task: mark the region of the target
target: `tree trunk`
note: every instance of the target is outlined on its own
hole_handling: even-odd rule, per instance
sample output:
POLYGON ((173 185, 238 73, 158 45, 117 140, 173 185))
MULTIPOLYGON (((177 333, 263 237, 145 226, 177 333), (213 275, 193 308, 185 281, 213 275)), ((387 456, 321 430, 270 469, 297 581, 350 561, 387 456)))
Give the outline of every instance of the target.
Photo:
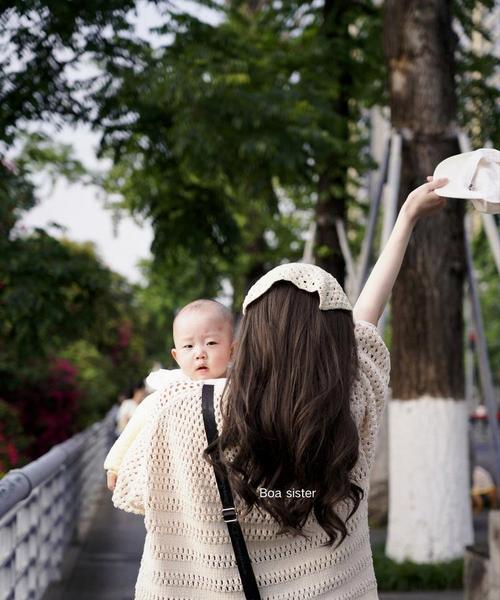
POLYGON ((345 189, 346 179, 342 174, 337 174, 334 179, 328 171, 320 177, 318 188, 318 200, 315 208, 316 230, 314 249, 316 264, 333 275, 342 287, 345 287, 345 260, 342 253, 335 223, 337 217, 345 222, 346 214, 346 205, 345 198, 340 196, 333 191, 334 188, 345 189))
MULTIPOLYGON (((472 523, 469 496, 468 473, 467 413, 464 399, 463 324, 462 305, 465 264, 463 233, 464 200, 449 199, 445 211, 419 221, 414 232, 392 295, 392 401, 389 408, 390 485, 387 554, 396 561, 434 562, 462 557, 464 547, 472 542, 472 523)), ((400 197, 400 205, 411 190, 420 185, 442 159, 459 152, 455 131, 456 117, 456 101, 454 89, 454 57, 455 37, 451 25, 450 2, 445 0, 388 0, 385 5, 384 24, 384 45, 390 71, 390 97, 392 126, 402 131, 404 137, 400 197)))
MULTIPOLYGON (((347 176, 347 171, 338 167, 339 159, 338 155, 332 155, 326 165, 324 172, 320 174, 318 185, 318 200, 315 208, 316 230, 314 249, 315 263, 329 272, 337 279, 341 286, 345 287, 345 260, 342 253, 335 223, 337 218, 345 222, 346 216, 346 201, 345 197, 347 176)), ((341 65, 339 57, 335 55, 335 45, 339 43, 337 38, 348 38, 347 24, 343 22, 343 15, 349 8, 349 0, 325 0, 323 11, 324 18, 323 29, 324 36, 332 43, 332 60, 339 62, 339 90, 337 99, 332 103, 332 110, 338 117, 338 130, 333 133, 347 145, 349 141, 348 123, 350 115, 348 103, 351 77, 346 60, 341 65)))

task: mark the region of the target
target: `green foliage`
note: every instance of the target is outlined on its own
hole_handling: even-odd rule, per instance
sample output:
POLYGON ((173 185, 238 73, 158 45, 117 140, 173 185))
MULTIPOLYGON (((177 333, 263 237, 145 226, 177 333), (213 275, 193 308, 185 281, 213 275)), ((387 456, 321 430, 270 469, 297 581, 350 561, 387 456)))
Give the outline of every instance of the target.
POLYGON ((36 205, 38 201, 33 182, 33 175, 42 172, 49 177, 53 186, 60 177, 71 183, 77 182, 86 184, 99 182, 99 176, 94 173, 90 173, 79 160, 74 157, 72 145, 53 142, 47 134, 39 133, 20 133, 17 138, 19 147, 12 159, 0 159, 0 195, 2 199, 0 206, 0 250, 3 244, 8 244, 9 238, 15 235, 14 227, 23 213, 36 205))
POLYGON ((301 237, 316 201, 319 177, 328 170, 332 184, 326 191, 342 198, 348 193, 345 186, 333 185, 352 167, 353 176, 367 168, 365 130, 361 125, 361 110, 382 98, 383 65, 379 41, 380 22, 378 12, 371 2, 354 3, 342 2, 325 12, 322 6, 287 1, 279 4, 263 4, 253 11, 246 3, 231 2, 218 7, 219 21, 215 26, 185 12, 167 10, 165 22, 157 31, 174 36, 171 44, 156 51, 144 47, 128 60, 105 59, 101 64, 105 75, 95 101, 99 107, 95 124, 105 124, 101 150, 115 161, 104 185, 108 194, 121 196, 120 206, 152 220, 155 235, 153 249, 156 261, 179 271, 180 258, 203 256, 197 277, 209 287, 227 277, 235 288, 236 306, 251 280, 284 258, 298 258, 302 250, 301 237), (291 217, 293 211, 304 211, 301 218, 291 217))
POLYGON ((98 335, 109 312, 114 311, 107 292, 112 282, 110 273, 96 258, 91 247, 61 242, 52 237, 42 230, 38 230, 27 238, 16 238, 6 245, 0 264, 0 339, 10 341, 0 351, 0 370, 4 370, 7 362, 13 365, 26 365, 34 357, 47 356, 61 348, 67 340, 77 339, 91 331, 94 337, 98 335))
POLYGON ((454 11, 461 29, 461 41, 457 50, 457 92, 460 123, 469 136, 474 148, 481 147, 489 142, 497 149, 500 145, 500 108, 498 82, 499 70, 499 60, 494 51, 495 41, 493 34, 495 25, 491 18, 494 14, 495 0, 461 0, 453 3, 454 11))
POLYGON ((0 21, 2 53, 2 68, 0 72, 0 142, 11 143, 14 139, 20 122, 54 119, 74 120, 88 118, 91 110, 87 95, 81 92, 92 85, 92 77, 79 78, 77 68, 84 60, 105 55, 120 54, 123 45, 131 45, 130 34, 132 27, 127 15, 136 5, 136 0, 89 0, 85 2, 61 2, 57 0, 5 0, 0 7, 0 21))
POLYGON ((57 240, 42 230, 38 230, 28 237, 14 239, 7 244, 0 265, 0 368, 7 379, 10 372, 14 377, 25 369, 29 370, 39 360, 46 360, 60 352, 70 344, 81 339, 87 340, 92 346, 110 356, 113 361, 132 371, 122 378, 124 387, 145 368, 144 348, 141 341, 140 316, 134 302, 132 288, 124 279, 108 270, 96 256, 92 245, 57 240))
MULTIPOLYGON (((24 430, 34 437, 28 449, 32 459, 87 425, 103 416, 120 392, 145 375, 151 363, 145 354, 143 316, 134 298, 134 290, 124 279, 108 270, 96 255, 92 244, 82 244, 56 239, 40 228, 30 235, 21 235, 15 224, 16 216, 31 203, 21 199, 19 209, 13 199, 8 212, 10 236, 2 240, 2 253, 0 257, 0 396, 18 411, 24 430)), ((10 455, 10 467, 23 459, 19 452, 23 442, 15 431, 4 431, 4 447, 0 458, 4 463, 10 455)))
POLYGON ((40 172, 49 177, 53 186, 59 178, 63 178, 69 183, 89 184, 97 181, 97 176, 91 174, 79 160, 75 158, 73 147, 69 144, 56 143, 47 135, 40 132, 28 134, 24 133, 18 136, 17 141, 22 144, 17 157, 13 160, 17 168, 21 168, 30 176, 40 172))
POLYGON ((78 385, 81 395, 78 408, 78 427, 82 429, 101 419, 116 399, 121 391, 119 383, 113 373, 114 367, 110 358, 102 353, 93 345, 86 340, 81 339, 72 343, 58 355, 62 358, 68 360, 76 367, 78 385))
POLYGON ((378 545, 372 548, 375 573, 379 591, 416 591, 462 589, 463 585, 463 559, 447 562, 431 564, 419 564, 408 561, 398 563, 385 556, 383 545, 378 545))
POLYGON ((0 252, 1 252, 9 237, 16 223, 24 211, 28 210, 36 204, 37 200, 35 196, 34 187, 32 183, 29 179, 29 174, 23 164, 19 166, 10 161, 4 160, 0 160, 0 252))

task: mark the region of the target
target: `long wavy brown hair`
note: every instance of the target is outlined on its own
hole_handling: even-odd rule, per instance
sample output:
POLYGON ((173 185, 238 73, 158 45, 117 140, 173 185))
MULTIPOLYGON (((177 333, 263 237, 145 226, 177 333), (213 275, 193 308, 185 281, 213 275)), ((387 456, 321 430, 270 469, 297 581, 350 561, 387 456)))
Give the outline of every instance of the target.
POLYGON ((350 473, 358 459, 358 433, 350 408, 351 391, 358 367, 352 312, 345 310, 319 310, 319 294, 306 292, 287 282, 277 282, 269 291, 249 305, 241 323, 240 337, 233 367, 228 378, 223 406, 223 426, 218 440, 204 451, 209 461, 214 450, 219 449, 220 461, 226 468, 233 491, 244 500, 247 515, 254 506, 268 512, 280 525, 280 533, 306 536, 302 531, 311 511, 330 539, 325 545, 341 544, 347 535, 346 523, 357 510, 364 491, 350 479, 350 473), (314 498, 287 497, 287 490, 315 490, 314 498), (259 488, 274 491, 276 497, 261 497, 259 488), (341 518, 340 503, 347 507, 348 515, 341 518))

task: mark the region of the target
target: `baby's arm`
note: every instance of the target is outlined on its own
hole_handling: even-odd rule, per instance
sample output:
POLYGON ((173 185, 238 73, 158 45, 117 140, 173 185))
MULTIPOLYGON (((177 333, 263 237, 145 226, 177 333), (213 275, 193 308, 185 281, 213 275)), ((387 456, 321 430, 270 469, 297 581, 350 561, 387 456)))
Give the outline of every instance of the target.
POLYGON ((434 181, 428 177, 430 181, 411 192, 401 209, 392 232, 387 243, 375 265, 353 309, 353 315, 354 321, 367 321, 376 325, 383 312, 399 272, 408 243, 415 224, 420 217, 430 214, 445 206, 446 200, 436 194, 434 190, 446 184, 447 180, 443 179, 434 181))
POLYGON ((147 420, 148 415, 158 399, 158 392, 154 392, 148 396, 138 405, 129 421, 121 434, 115 442, 109 452, 104 463, 104 468, 107 472, 107 485, 109 490, 113 492, 121 463, 126 452, 142 429, 147 420))

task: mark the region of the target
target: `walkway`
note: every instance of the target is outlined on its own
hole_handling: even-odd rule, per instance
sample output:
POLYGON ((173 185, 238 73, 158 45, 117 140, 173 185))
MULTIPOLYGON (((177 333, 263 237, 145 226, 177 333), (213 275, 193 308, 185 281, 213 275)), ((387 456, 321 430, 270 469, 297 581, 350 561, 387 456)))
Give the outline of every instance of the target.
POLYGON ((42 600, 132 600, 134 587, 137 576, 145 535, 143 520, 141 516, 129 514, 114 508, 110 500, 110 495, 104 489, 102 498, 83 546, 68 557, 66 571, 62 582, 49 588, 42 600))
MULTIPOLYGON (((67 557, 64 579, 61 583, 51 586, 42 600, 133 600, 133 592, 144 540, 144 529, 142 517, 129 514, 113 508, 108 493, 104 491, 101 501, 83 547, 75 548, 67 557)), ((463 600, 463 594, 460 590, 455 592, 405 593, 380 593, 380 600, 463 600)), ((374 537, 380 538, 380 532, 375 532, 374 537)))

